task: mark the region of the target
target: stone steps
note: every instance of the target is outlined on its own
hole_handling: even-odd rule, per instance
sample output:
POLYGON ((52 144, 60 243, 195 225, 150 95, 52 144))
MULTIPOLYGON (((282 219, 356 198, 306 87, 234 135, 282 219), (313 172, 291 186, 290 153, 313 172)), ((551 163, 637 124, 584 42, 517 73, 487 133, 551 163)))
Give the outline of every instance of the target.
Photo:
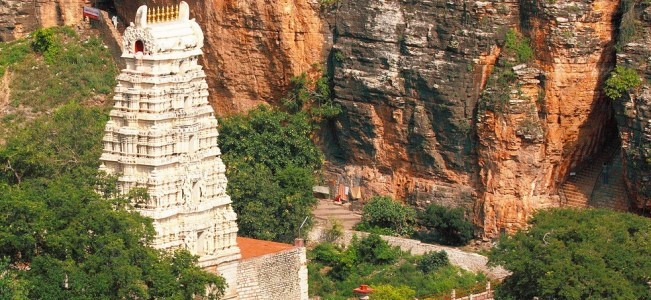
POLYGON ((621 162, 620 150, 618 146, 607 148, 601 153, 577 172, 575 176, 571 176, 561 187, 565 200, 562 206, 569 207, 585 208, 589 207, 604 208, 609 208, 615 210, 628 211, 628 200, 624 184, 621 162), (609 169, 608 173, 609 181, 607 184, 603 183, 603 165, 606 161, 609 165, 609 169))
POLYGON ((337 204, 328 199, 320 199, 316 207, 313 211, 313 215, 317 222, 324 226, 328 226, 329 220, 336 220, 340 221, 346 230, 351 230, 361 219, 361 215, 358 213, 350 209, 350 203, 344 204, 337 204))

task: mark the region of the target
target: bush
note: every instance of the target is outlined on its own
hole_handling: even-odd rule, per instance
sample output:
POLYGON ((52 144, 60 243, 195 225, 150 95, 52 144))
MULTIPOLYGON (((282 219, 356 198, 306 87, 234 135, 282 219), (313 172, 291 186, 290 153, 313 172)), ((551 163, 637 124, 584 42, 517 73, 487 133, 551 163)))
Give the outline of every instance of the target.
POLYGON ((390 229, 387 233, 391 233, 401 235, 409 235, 414 231, 413 226, 415 222, 415 210, 398 202, 393 201, 390 197, 382 196, 375 196, 364 206, 361 221, 355 228, 359 230, 367 230, 374 228, 379 228, 390 229))
POLYGON ((642 81, 641 79, 635 70, 621 66, 617 66, 611 73, 609 77, 605 83, 604 90, 607 96, 612 99, 615 100, 621 97, 623 93, 628 91, 641 85, 642 81))
POLYGON ((333 264, 338 262, 343 251, 332 243, 321 243, 316 246, 311 252, 312 256, 313 256, 313 260, 327 264, 333 264))
POLYGON ((399 254, 399 250, 392 247, 377 234, 370 234, 365 238, 361 239, 358 244, 354 245, 351 244, 352 248, 356 248, 358 255, 360 261, 366 262, 377 265, 388 264, 395 261, 399 254))
POLYGON ((517 63, 525 63, 531 61, 534 55, 533 50, 530 45, 530 40, 523 36, 513 29, 509 29, 506 35, 505 42, 505 47, 509 50, 513 51, 517 59, 517 63))
POLYGON ((325 240, 329 242, 333 242, 342 237, 344 232, 344 228, 342 223, 340 220, 336 219, 330 219, 329 222, 331 226, 325 233, 325 240))
POLYGON ((429 230, 427 239, 428 237, 440 243, 448 245, 466 245, 473 237, 473 225, 464 218, 464 211, 460 208, 449 208, 438 205, 432 204, 420 215, 420 220, 423 226, 429 230))
POLYGON ((372 295, 373 299, 394 300, 412 300, 416 296, 416 292, 408 286, 400 285, 402 286, 384 285, 373 286, 374 291, 372 295))
MULTIPOLYGON (((291 114, 264 107, 259 107, 244 115, 237 115, 221 120, 219 142, 223 153, 222 158, 227 166, 228 185, 226 190, 233 200, 233 207, 238 215, 239 234, 260 239, 291 242, 296 236, 305 216, 309 216, 316 201, 312 194, 312 187, 314 183, 314 172, 321 166, 322 154, 310 138, 312 127, 306 114, 302 113, 291 114)), ((309 218, 301 232, 308 232, 313 222, 309 218)))
POLYGON ((56 36, 54 30, 51 28, 42 28, 34 31, 32 35, 33 39, 31 45, 33 51, 42 54, 46 53, 56 42, 56 36))
POLYGON ((418 264, 419 269, 424 273, 428 274, 434 271, 436 271, 442 267, 449 265, 449 260, 446 251, 439 251, 437 252, 429 252, 423 255, 420 260, 418 264))

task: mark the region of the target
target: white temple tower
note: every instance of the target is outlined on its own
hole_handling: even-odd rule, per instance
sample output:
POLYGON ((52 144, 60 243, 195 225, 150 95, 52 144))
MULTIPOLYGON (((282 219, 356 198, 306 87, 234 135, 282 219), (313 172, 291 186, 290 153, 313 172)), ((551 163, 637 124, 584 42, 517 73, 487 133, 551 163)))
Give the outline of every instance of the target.
POLYGON ((204 37, 201 29, 194 19, 189 20, 189 7, 184 1, 179 6, 153 9, 142 6, 138 9, 135 21, 124 32, 123 58, 126 62, 126 67, 117 78, 113 108, 105 130, 101 169, 119 176, 118 183, 121 192, 126 193, 133 187, 146 188, 150 197, 146 203, 134 203, 140 213, 153 219, 157 235, 153 246, 162 249, 185 248, 199 257, 199 266, 218 270, 226 279, 229 286, 227 298, 235 297, 237 262, 240 257, 240 251, 236 243, 237 228, 236 217, 225 189, 227 181, 217 142, 217 121, 207 99, 208 89, 203 69, 197 62, 200 55, 204 37))

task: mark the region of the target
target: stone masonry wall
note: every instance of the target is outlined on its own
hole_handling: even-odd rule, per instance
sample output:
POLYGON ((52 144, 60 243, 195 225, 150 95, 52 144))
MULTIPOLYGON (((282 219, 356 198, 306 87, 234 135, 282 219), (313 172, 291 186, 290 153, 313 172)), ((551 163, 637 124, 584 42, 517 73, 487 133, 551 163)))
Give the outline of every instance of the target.
POLYGON ((238 269, 237 280, 238 295, 240 300, 282 300, 293 299, 308 300, 308 281, 306 251, 305 247, 296 247, 290 250, 269 254, 240 261, 238 269))

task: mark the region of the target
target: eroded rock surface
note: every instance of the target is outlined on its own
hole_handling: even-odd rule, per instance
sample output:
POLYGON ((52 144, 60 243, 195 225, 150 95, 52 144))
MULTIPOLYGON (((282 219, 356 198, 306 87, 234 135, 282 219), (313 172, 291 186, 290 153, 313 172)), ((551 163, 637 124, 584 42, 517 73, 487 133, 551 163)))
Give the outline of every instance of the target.
POLYGON ((651 5, 642 1, 629 1, 635 6, 628 8, 625 12, 633 21, 630 29, 633 34, 627 38, 620 36, 620 40, 626 39, 617 55, 617 65, 636 70, 642 80, 641 86, 624 94, 620 99, 613 100, 613 103, 621 137, 624 163, 624 171, 628 190, 634 209, 639 212, 648 214, 651 208, 651 163, 651 85, 649 81, 651 77, 651 22, 651 5))
POLYGON ((6 0, 0 2, 0 42, 5 41, 9 41, 23 37, 39 27, 48 27, 60 25, 67 25, 72 26, 82 22, 82 7, 90 3, 88 0, 36 0, 32 1, 20 0, 6 0))
MULTIPOLYGON (((210 101, 218 115, 246 111, 262 103, 278 103, 285 91, 291 78, 303 72, 318 73, 316 65, 323 62, 324 33, 322 23, 318 14, 319 6, 316 1, 286 0, 276 0, 272 1, 252 0, 235 1, 227 0, 211 0, 205 1, 189 0, 193 18, 197 19, 204 32, 206 40, 203 59, 211 95, 210 101)), ((176 4, 176 1, 149 0, 145 1, 114 0, 116 7, 122 19, 131 20, 136 8, 143 3, 152 7, 176 4)))

